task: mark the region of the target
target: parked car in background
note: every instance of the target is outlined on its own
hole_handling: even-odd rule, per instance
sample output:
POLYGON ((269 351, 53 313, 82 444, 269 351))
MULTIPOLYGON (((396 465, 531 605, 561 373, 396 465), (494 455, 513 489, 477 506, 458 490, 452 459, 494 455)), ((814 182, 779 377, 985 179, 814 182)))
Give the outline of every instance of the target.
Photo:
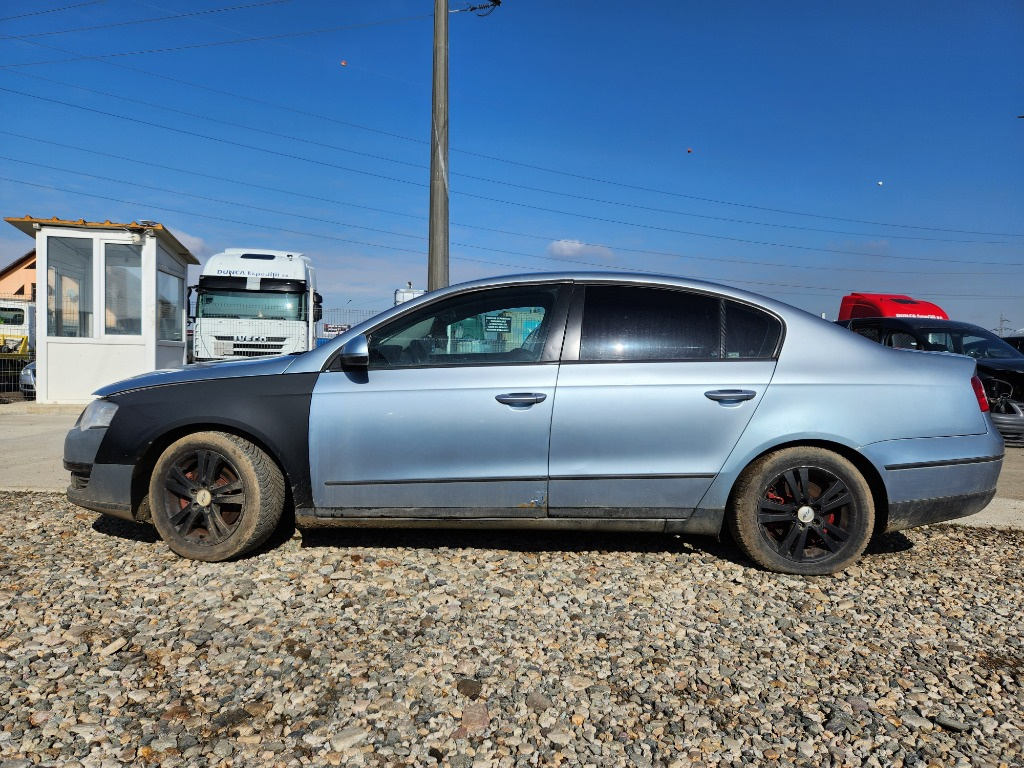
POLYGON ((36 395, 36 362, 33 361, 22 368, 19 377, 19 388, 25 400, 34 400, 36 395))
POLYGON ((66 438, 64 460, 73 477, 67 496, 73 503, 110 515, 153 523, 173 552, 202 561, 222 561, 252 551, 271 536, 287 503, 294 506, 296 526, 507 528, 541 530, 691 533, 718 536, 727 525, 744 552, 764 569, 801 574, 830 574, 857 560, 873 534, 972 515, 992 500, 1003 459, 1003 441, 993 426, 974 361, 955 355, 912 356, 874 344, 816 316, 754 294, 701 281, 622 274, 560 273, 482 280, 429 293, 386 311, 307 353, 149 373, 101 389, 66 438))
POLYGON ((993 421, 1006 440, 1015 443, 1024 441, 1024 354, 992 332, 972 324, 954 321, 925 318, 900 317, 896 318, 858 318, 838 323, 869 339, 894 348, 953 353, 974 358, 988 398, 993 421))
POLYGON ((1001 337, 1004 342, 1005 342, 1019 351, 1024 352, 1024 334, 1015 334, 1009 336, 1001 337))

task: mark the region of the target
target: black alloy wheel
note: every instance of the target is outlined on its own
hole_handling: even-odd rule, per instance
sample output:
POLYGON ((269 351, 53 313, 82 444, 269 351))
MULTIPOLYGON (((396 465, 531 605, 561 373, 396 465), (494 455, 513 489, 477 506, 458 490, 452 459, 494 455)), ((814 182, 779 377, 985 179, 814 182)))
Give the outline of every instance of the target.
POLYGON ((188 558, 206 561, 226 560, 252 550, 267 540, 280 520, 285 496, 283 475, 275 463, 256 445, 233 435, 215 432, 203 432, 181 438, 166 449, 157 462, 150 480, 150 503, 153 522, 161 536, 176 553, 188 558))
POLYGON ((180 505, 180 511, 171 515, 169 521, 179 537, 191 540, 200 545, 211 546, 221 543, 231 535, 237 527, 245 500, 245 491, 237 470, 226 457, 212 450, 199 449, 194 452, 183 454, 169 469, 164 478, 164 489, 180 505))
POLYGON ((859 557, 869 541, 874 526, 874 510, 870 490, 860 472, 845 458, 820 448, 791 448, 764 457, 752 465, 737 484, 736 503, 730 518, 733 534, 744 550, 759 565, 774 571, 811 575, 833 573, 847 566, 859 557))

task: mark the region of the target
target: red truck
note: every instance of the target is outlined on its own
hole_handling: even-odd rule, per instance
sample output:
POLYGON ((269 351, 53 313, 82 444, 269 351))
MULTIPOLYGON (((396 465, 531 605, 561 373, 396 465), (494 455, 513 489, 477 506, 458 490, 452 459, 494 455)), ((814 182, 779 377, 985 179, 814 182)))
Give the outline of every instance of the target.
POLYGON ((886 294, 852 293, 842 298, 838 321, 869 317, 949 319, 946 312, 933 303, 914 299, 906 295, 886 294))

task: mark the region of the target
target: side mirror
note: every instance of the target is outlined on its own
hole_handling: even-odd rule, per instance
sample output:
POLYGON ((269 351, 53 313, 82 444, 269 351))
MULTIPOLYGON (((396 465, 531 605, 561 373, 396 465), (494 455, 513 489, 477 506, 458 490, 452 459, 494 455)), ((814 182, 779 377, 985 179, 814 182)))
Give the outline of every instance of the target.
POLYGON ((360 334, 346 342, 343 346, 340 353, 340 360, 342 365, 346 367, 366 367, 369 361, 368 340, 365 335, 360 334))

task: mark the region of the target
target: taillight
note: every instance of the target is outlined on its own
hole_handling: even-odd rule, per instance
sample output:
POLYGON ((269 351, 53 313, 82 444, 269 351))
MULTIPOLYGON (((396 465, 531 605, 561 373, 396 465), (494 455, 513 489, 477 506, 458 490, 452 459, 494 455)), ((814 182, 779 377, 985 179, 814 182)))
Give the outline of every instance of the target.
POLYGON ((971 382, 973 388, 981 410, 983 412, 987 412, 990 410, 988 400, 982 383, 979 377, 975 375, 972 377, 971 382))

